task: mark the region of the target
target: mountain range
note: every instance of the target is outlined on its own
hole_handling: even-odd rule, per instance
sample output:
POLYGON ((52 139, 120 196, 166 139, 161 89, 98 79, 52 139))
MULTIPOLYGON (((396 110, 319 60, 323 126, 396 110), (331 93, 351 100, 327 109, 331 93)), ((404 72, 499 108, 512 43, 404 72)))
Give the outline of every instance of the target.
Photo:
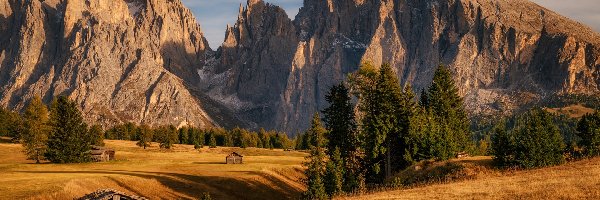
POLYGON ((441 63, 449 67, 464 99, 466 108, 471 116, 507 115, 525 106, 558 95, 600 96, 600 35, 583 25, 526 0, 304 0, 304 5, 293 21, 281 7, 258 0, 248 0, 246 5, 240 5, 237 23, 226 28, 224 41, 217 50, 211 49, 192 13, 178 0, 0 0, 0 105, 19 111, 35 96, 41 96, 48 104, 56 95, 66 95, 77 102, 88 122, 108 126, 125 122, 154 125, 245 127, 253 129, 261 127, 294 133, 306 129, 311 115, 327 106, 324 96, 331 86, 345 80, 347 74, 356 71, 362 63, 391 64, 403 84, 411 84, 416 92, 429 86, 436 67, 441 63))

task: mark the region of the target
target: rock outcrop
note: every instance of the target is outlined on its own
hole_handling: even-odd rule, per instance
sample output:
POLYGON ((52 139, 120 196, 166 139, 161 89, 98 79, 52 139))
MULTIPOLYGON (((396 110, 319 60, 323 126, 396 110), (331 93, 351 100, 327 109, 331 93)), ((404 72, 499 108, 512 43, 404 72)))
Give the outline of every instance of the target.
POLYGON ((211 52, 200 28, 190 11, 178 0, 171 1, 151 0, 116 0, 112 1, 98 0, 1 0, 0 5, 0 85, 0 105, 20 109, 35 95, 42 96, 47 103, 56 95, 65 95, 76 101, 83 111, 87 121, 109 126, 116 123, 131 122, 153 125, 171 124, 180 125, 212 126, 215 122, 206 114, 197 98, 192 94, 190 85, 197 83, 198 76, 195 70, 204 64, 206 52, 211 52))
POLYGON ((329 87, 345 79, 347 73, 354 72, 363 62, 370 62, 374 64, 389 63, 395 68, 398 76, 403 83, 411 83, 416 90, 427 87, 431 81, 435 67, 442 63, 447 65, 453 71, 468 111, 473 115, 485 115, 508 114, 526 104, 534 103, 557 94, 599 95, 600 91, 600 36, 584 26, 528 1, 520 0, 489 1, 485 0, 435 0, 431 1, 411 0, 378 0, 374 1, 354 0, 304 0, 304 6, 293 21, 288 19, 280 8, 255 0, 249 0, 245 8, 241 8, 239 20, 234 27, 228 28, 223 46, 217 53, 214 62, 204 67, 200 72, 203 82, 213 86, 206 89, 215 100, 231 105, 234 112, 241 113, 260 126, 293 132, 305 129, 312 114, 326 107, 324 96, 329 87))
POLYGON ((375 64, 390 63, 403 84, 410 83, 416 91, 429 86, 436 67, 441 63, 449 66, 465 100, 466 107, 472 116, 506 114, 556 95, 565 94, 598 95, 600 91, 600 36, 586 27, 526 0, 371 0, 304 0, 304 6, 294 20, 290 19, 282 8, 257 0, 250 0, 240 8, 237 23, 227 27, 225 41, 217 51, 211 51, 193 15, 177 0, 0 0, 0 105, 21 109, 33 95, 40 95, 47 103, 56 95, 67 95, 78 102, 89 121, 109 125, 126 121, 154 125, 164 124, 208 126, 214 125, 275 129, 293 133, 306 129, 311 115, 327 106, 324 97, 330 86, 340 82, 366 62, 375 64))

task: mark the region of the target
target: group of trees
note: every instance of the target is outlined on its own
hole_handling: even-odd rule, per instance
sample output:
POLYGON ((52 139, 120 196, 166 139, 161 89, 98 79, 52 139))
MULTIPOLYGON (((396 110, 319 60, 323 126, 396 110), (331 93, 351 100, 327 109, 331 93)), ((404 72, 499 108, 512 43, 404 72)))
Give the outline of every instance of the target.
POLYGON ((203 129, 187 126, 179 128, 172 126, 160 126, 153 128, 146 125, 138 125, 131 123, 124 123, 126 124, 117 125, 105 131, 104 136, 106 139, 138 141, 137 145, 141 147, 146 148, 150 146, 152 142, 158 142, 160 148, 169 149, 175 144, 185 144, 194 145, 196 149, 205 146, 214 147, 218 146, 235 147, 240 147, 244 148, 249 147, 265 148, 290 149, 294 147, 294 142, 288 138, 287 134, 273 131, 265 131, 263 128, 256 132, 240 128, 235 128, 231 130, 227 130, 222 128, 211 128, 203 129))
POLYGON ((29 159, 34 160, 38 163, 43 160, 48 160, 55 163, 69 163, 86 162, 91 161, 90 151, 91 146, 100 143, 99 135, 94 135, 95 131, 93 127, 90 129, 83 119, 80 112, 77 108, 76 103, 61 95, 52 102, 49 110, 39 97, 34 97, 29 103, 22 115, 5 110, 0 110, 0 129, 3 135, 12 137, 14 142, 18 142, 23 144, 25 153, 29 159))
POLYGON ((366 63, 358 71, 349 77, 349 87, 343 84, 332 87, 326 98, 330 106, 323 111, 325 126, 323 127, 317 113, 312 121, 312 126, 304 135, 300 143, 309 145, 310 153, 305 164, 307 168, 305 183, 308 189, 304 195, 310 199, 321 199, 341 193, 355 192, 364 189, 366 185, 381 185, 395 173, 418 161, 427 159, 446 160, 467 149, 471 144, 468 118, 464 110, 462 100, 448 70, 443 65, 437 68, 431 86, 423 91, 418 102, 410 85, 401 86, 395 73, 389 65, 383 65, 378 69, 366 63), (357 111, 353 103, 353 98, 358 100, 357 111))
POLYGON ((557 165, 565 162, 567 158, 572 159, 576 159, 584 157, 600 156, 600 111, 583 116, 576 124, 568 123, 561 117, 539 108, 535 108, 527 112, 503 121, 496 126, 493 131, 492 144, 492 153, 496 162, 499 166, 529 168, 533 168, 557 165))

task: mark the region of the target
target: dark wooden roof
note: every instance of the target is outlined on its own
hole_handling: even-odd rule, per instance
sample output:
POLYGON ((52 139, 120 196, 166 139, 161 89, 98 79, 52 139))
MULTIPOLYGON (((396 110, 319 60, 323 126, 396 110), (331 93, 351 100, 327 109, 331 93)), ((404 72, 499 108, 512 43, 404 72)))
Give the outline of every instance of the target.
POLYGON ((226 157, 228 157, 232 156, 243 157, 242 155, 236 152, 233 152, 226 157))

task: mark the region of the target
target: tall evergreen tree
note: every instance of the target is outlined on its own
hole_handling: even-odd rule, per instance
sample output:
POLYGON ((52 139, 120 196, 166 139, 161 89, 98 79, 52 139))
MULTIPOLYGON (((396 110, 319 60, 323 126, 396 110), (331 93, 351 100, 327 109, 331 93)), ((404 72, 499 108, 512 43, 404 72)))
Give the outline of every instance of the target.
POLYGON ((93 145, 102 146, 106 145, 104 143, 104 131, 103 131, 101 126, 99 125, 92 125, 89 130, 89 134, 91 138, 91 144, 93 145))
POLYGON ((48 111, 45 104, 43 104, 40 98, 36 96, 33 98, 25 111, 23 118, 24 118, 24 127, 22 135, 22 140, 25 152, 28 158, 28 159, 35 160, 37 164, 44 159, 44 155, 46 151, 47 145, 48 135, 50 131, 50 127, 48 125, 48 118, 49 120, 48 111))
POLYGON ((145 149, 151 146, 151 144, 153 137, 153 131, 148 125, 142 124, 138 129, 139 140, 136 144, 136 145, 145 149))
POLYGON ((307 187, 307 191, 303 192, 303 198, 308 199, 327 199, 328 196, 325 190, 325 186, 323 181, 323 177, 325 173, 326 167, 326 157, 324 148, 325 144, 324 135, 326 130, 322 126, 320 120, 319 115, 315 114, 311 124, 311 128, 307 131, 307 135, 310 135, 312 139, 310 143, 311 147, 310 154, 306 158, 308 161, 302 164, 307 168, 304 173, 306 177, 303 181, 307 187))
POLYGON ((463 99, 459 96, 458 91, 451 74, 449 70, 441 64, 435 72, 432 84, 429 88, 427 95, 427 110, 433 113, 439 123, 443 131, 443 138, 446 138, 447 144, 451 155, 440 159, 448 159, 457 153, 465 150, 469 143, 470 139, 469 121, 463 105, 463 99))
POLYGON ((54 100, 51 106, 50 118, 49 122, 52 127, 45 156, 48 160, 54 163, 72 163, 87 162, 91 161, 91 157, 90 153, 91 147, 90 143, 91 138, 88 133, 87 126, 84 122, 80 112, 77 107, 76 103, 63 96, 61 96, 54 100))
POLYGON ((327 161, 326 168, 325 179, 324 183, 327 194, 331 197, 339 194, 343 192, 344 176, 345 172, 344 168, 344 164, 339 148, 335 148, 332 152, 332 155, 328 157, 330 158, 328 163, 327 161))
POLYGON ((355 120, 354 106, 351 101, 348 88, 342 83, 331 88, 325 99, 331 105, 323 111, 324 115, 323 121, 325 122, 325 126, 328 131, 327 137, 328 143, 329 156, 333 156, 333 150, 339 148, 342 158, 348 157, 350 153, 356 150, 360 143, 357 132, 357 126, 355 120))
POLYGON ((157 139, 159 143, 160 148, 165 149, 170 149, 174 146, 172 145, 178 143, 179 134, 178 134, 177 130, 174 126, 170 125, 172 126, 162 126, 156 129, 155 132, 155 136, 157 139))
POLYGON ((364 110, 363 127, 366 136, 365 145, 367 164, 370 168, 367 172, 367 176, 372 183, 382 183, 385 178, 391 176, 392 170, 392 152, 390 151, 393 145, 400 140, 400 129, 398 126, 399 120, 398 115, 399 109, 398 104, 402 98, 402 90, 395 74, 389 65, 386 64, 381 66, 375 82, 375 88, 372 94, 366 94, 363 96, 372 96, 362 103, 370 104, 367 106, 368 110, 364 110))
POLYGON ((588 114, 581 118, 577 125, 577 134, 581 139, 580 144, 585 150, 588 156, 600 156, 600 111, 597 111, 593 114, 588 114))

